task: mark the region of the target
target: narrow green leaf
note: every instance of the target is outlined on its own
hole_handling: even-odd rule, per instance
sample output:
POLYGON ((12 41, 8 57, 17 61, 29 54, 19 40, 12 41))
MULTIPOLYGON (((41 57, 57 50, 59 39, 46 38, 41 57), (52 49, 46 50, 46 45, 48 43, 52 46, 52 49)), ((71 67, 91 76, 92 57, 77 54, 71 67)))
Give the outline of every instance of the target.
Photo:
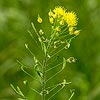
POLYGON ((42 43, 43 47, 43 50, 46 56, 47 49, 44 43, 42 43))
POLYGON ((29 100, 27 99, 17 98, 19 99, 17 100, 29 100))
POLYGON ((68 100, 71 100, 75 93, 73 90, 72 93, 68 100))
POLYGON ((28 46, 28 44, 25 44, 26 49, 29 51, 32 56, 36 58, 39 63, 41 67, 43 66, 41 62, 37 59, 35 55, 30 49, 28 46))
POLYGON ((18 92, 12 84, 10 84, 11 88, 18 94, 18 92))
POLYGON ((15 88, 11 83, 10 85, 12 88, 16 93, 24 98, 26 98, 22 92, 21 91, 19 87, 17 85, 17 89, 15 89, 15 88))
POLYGON ((66 60, 67 59, 63 58, 63 62, 62 71, 66 66, 66 60))
POLYGON ((61 88, 52 95, 51 94, 50 98, 46 99, 49 100, 62 90, 64 87, 62 86, 61 88))
POLYGON ((36 89, 29 87, 31 90, 40 95, 41 95, 40 92, 39 93, 36 89))
POLYGON ((17 90, 19 94, 23 97, 26 97, 24 95, 18 86, 17 85, 17 90))
POLYGON ((33 29, 37 35, 39 37, 40 37, 34 25, 34 23, 31 23, 33 29))

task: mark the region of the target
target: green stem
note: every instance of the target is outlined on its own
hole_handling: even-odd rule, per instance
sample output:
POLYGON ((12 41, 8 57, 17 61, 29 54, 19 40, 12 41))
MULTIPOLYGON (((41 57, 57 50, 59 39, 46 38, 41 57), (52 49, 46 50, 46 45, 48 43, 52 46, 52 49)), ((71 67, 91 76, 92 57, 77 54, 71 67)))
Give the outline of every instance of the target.
POLYGON ((62 90, 64 87, 63 85, 59 90, 52 95, 51 94, 50 98, 46 99, 49 100, 62 90))
POLYGON ((46 86, 46 69, 47 57, 47 53, 46 51, 46 56, 44 61, 43 61, 42 74, 43 72, 42 83, 42 100, 47 100, 45 98, 47 93, 46 86))

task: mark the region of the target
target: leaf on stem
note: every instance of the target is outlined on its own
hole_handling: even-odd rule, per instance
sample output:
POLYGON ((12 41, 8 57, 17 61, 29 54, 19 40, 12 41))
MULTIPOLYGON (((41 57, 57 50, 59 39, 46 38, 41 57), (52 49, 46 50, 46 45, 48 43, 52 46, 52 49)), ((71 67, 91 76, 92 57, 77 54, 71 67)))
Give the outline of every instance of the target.
POLYGON ((44 53, 46 56, 47 49, 45 43, 41 42, 41 46, 44 53))
POLYGON ((72 91, 74 90, 71 90, 71 95, 68 100, 71 100, 75 93, 74 91, 76 90, 72 91))
POLYGON ((17 90, 19 94, 23 97, 26 97, 24 95, 18 86, 17 85, 17 90))
POLYGON ((11 83, 10 85, 12 88, 16 93, 24 98, 26 98, 18 86, 17 85, 17 90, 11 83))
POLYGON ((66 60, 67 59, 63 58, 63 62, 62 71, 66 66, 66 60))

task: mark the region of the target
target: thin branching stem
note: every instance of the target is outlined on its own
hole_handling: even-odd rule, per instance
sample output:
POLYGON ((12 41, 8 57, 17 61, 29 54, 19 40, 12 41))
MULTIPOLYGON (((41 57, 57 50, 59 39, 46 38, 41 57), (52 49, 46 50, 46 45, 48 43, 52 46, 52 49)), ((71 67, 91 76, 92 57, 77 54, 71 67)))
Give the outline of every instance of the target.
POLYGON ((56 84, 46 88, 47 89, 53 88, 54 87, 58 85, 60 85, 60 83, 59 83, 57 84, 56 84))
POLYGON ((28 30, 28 32, 32 39, 34 40, 38 47, 39 47, 39 43, 38 45, 37 41, 31 32, 31 31, 28 30))
POLYGON ((58 58, 57 56, 53 61, 49 61, 51 62, 47 64, 46 67, 47 67, 51 64, 55 62, 58 58))
POLYGON ((54 57, 56 55, 63 50, 64 50, 65 47, 63 47, 63 48, 59 50, 50 57, 50 59, 54 57))
MULTIPOLYGON (((31 55, 37 59, 33 53, 29 48, 27 44, 25 44, 26 48, 30 53, 31 55)), ((39 63, 41 67, 43 67, 42 63, 38 60, 39 63)))
POLYGON ((46 99, 49 100, 62 90, 64 87, 63 85, 59 90, 52 95, 51 94, 50 98, 46 99))
POLYGON ((73 91, 72 93, 68 100, 71 100, 75 93, 73 91))
POLYGON ((62 64, 62 62, 53 67, 46 70, 46 72, 47 72, 53 69, 62 64))
POLYGON ((47 81, 46 79, 46 83, 58 74, 62 71, 62 69, 59 71, 48 79, 47 81))
POLYGON ((36 89, 29 87, 30 89, 39 95, 41 95, 40 92, 39 93, 36 89))
POLYGON ((40 36, 37 31, 34 25, 34 23, 31 23, 33 29, 38 37, 40 38, 40 36))
POLYGON ((17 61, 21 66, 21 70, 26 74, 31 77, 31 78, 37 80, 41 85, 41 82, 30 74, 26 71, 25 71, 23 67, 27 67, 23 64, 22 65, 22 61, 21 63, 18 59, 17 61))
POLYGON ((50 90, 49 89, 49 94, 51 92, 59 86, 61 84, 58 84, 50 90))
POLYGON ((46 68, 46 58, 43 62, 42 73, 43 74, 42 81, 42 100, 45 100, 46 92, 46 88, 45 90, 46 86, 46 72, 45 74, 46 68))

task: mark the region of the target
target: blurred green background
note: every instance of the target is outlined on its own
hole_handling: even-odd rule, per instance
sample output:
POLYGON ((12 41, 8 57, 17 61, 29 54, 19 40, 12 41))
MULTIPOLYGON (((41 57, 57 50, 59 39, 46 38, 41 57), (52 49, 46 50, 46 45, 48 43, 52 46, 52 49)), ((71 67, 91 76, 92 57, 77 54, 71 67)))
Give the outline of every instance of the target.
MULTIPOLYGON (((38 47, 34 47, 34 45, 27 31, 32 29, 31 26, 31 22, 33 22, 33 20, 35 24, 38 29, 42 27, 47 33, 48 29, 48 18, 47 16, 49 9, 54 9, 54 7, 59 5, 62 6, 71 11, 72 10, 76 12, 79 18, 79 20, 78 29, 82 30, 79 36, 72 42, 71 47, 68 51, 69 52, 64 51, 60 54, 66 55, 66 58, 70 56, 73 56, 77 58, 77 62, 73 64, 68 64, 64 71, 49 83, 49 85, 54 84, 60 82, 65 78, 67 81, 71 81, 72 83, 55 96, 52 100, 67 100, 70 95, 70 89, 75 89, 75 94, 72 100, 100 100, 100 0, 0 0, 0 100, 18 100, 18 95, 16 95, 10 86, 10 83, 14 84, 14 86, 19 86, 23 92, 29 99, 30 100, 40 100, 40 99, 37 94, 30 90, 23 84, 23 80, 29 80, 31 84, 34 88, 40 89, 40 86, 38 82, 29 78, 26 74, 21 71, 19 66, 16 61, 17 59, 22 61, 25 65, 30 66, 26 69, 35 76, 34 71, 32 68, 34 63, 33 62, 33 58, 25 48, 24 43, 29 42, 33 48, 37 48, 38 47), (38 14, 40 14, 44 20, 43 25, 41 25, 37 24, 36 19, 38 14)), ((41 55, 40 55, 36 52, 39 57, 41 57, 41 55)))

